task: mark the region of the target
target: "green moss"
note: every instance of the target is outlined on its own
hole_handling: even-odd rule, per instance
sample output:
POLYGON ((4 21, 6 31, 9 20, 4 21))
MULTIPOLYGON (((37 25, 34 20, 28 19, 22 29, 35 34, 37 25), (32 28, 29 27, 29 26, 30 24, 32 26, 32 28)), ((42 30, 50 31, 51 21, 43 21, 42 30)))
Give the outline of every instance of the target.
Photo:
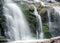
POLYGON ((51 35, 48 29, 47 25, 43 25, 43 29, 45 37, 47 38, 51 38, 51 35))
POLYGON ((6 38, 4 36, 0 36, 0 40, 4 40, 6 38))
POLYGON ((49 32, 48 27, 45 25, 43 25, 43 31, 45 32, 49 32))
POLYGON ((44 33, 46 38, 51 38, 51 36, 50 32, 46 32, 44 33))

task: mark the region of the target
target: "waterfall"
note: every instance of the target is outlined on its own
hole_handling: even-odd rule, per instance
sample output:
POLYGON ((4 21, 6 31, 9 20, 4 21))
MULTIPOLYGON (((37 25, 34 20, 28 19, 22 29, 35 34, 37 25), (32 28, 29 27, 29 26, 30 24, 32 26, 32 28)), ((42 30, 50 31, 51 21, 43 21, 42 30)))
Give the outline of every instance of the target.
POLYGON ((52 25, 53 23, 51 21, 51 9, 47 9, 48 21, 49 32, 51 33, 52 37, 54 36, 52 32, 54 29, 53 30, 52 25))
POLYGON ((39 37, 37 38, 43 39, 44 37, 44 33, 42 27, 42 22, 41 17, 38 13, 37 9, 34 5, 34 13, 38 21, 39 26, 38 29, 37 34, 39 37))
POLYGON ((13 41, 18 40, 25 40, 32 39, 32 35, 30 29, 30 28, 27 21, 26 20, 26 19, 20 7, 19 7, 11 0, 4 0, 3 10, 5 18, 6 18, 6 22, 7 30, 5 32, 6 38, 10 40, 8 41, 12 41, 15 40, 13 41))
POLYGON ((60 6, 53 6, 55 19, 55 25, 54 23, 55 27, 55 32, 54 36, 59 36, 60 34, 59 32, 60 28, 60 6))
POLYGON ((51 33, 52 37, 56 37, 56 36, 59 36, 60 35, 59 32, 58 32, 60 29, 59 28, 60 28, 60 19, 59 19, 60 18, 60 7, 59 6, 52 6, 53 9, 47 9, 47 12, 48 14, 47 15, 48 15, 48 26, 49 26, 49 32, 51 33), (51 17, 53 18, 51 19, 51 17), (53 21, 52 21, 53 20, 53 21))
POLYGON ((49 13, 52 13, 48 10, 50 9, 47 10, 48 16, 48 22, 49 30, 51 33, 51 14, 49 13))

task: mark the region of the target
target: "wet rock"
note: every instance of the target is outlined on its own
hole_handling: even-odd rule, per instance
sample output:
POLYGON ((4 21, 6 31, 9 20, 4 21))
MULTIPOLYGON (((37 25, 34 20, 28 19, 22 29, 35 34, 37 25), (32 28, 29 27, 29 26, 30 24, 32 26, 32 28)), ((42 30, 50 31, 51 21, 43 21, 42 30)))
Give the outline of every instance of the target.
POLYGON ((5 38, 4 40, 0 40, 0 43, 6 43, 7 41, 5 38))

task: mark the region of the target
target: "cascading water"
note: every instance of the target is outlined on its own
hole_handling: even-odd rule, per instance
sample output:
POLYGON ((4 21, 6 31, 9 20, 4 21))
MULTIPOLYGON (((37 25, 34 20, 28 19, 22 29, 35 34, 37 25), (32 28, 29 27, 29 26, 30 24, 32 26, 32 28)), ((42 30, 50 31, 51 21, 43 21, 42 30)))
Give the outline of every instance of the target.
POLYGON ((8 40, 9 39, 10 41, 17 40, 21 40, 19 39, 23 40, 32 39, 32 35, 28 24, 22 11, 21 12, 21 8, 16 5, 12 0, 4 0, 3 10, 4 14, 4 15, 6 18, 7 31, 5 31, 5 34, 8 40))
POLYGON ((60 25, 60 19, 57 18, 60 18, 59 13, 60 15, 60 7, 58 6, 52 6, 53 9, 47 9, 48 16, 48 20, 49 32, 51 33, 52 37, 55 37, 60 35, 59 33, 58 35, 58 31, 60 27, 59 23, 60 25), (51 20, 51 18, 52 18, 52 19, 51 20), (52 22, 52 20, 53 20, 53 21, 52 22))
POLYGON ((51 15, 49 9, 47 9, 48 19, 48 23, 50 33, 51 31, 51 15))
POLYGON ((44 37, 44 33, 42 27, 42 22, 41 17, 38 13, 37 9, 34 5, 34 13, 38 21, 39 27, 38 26, 37 36, 40 36, 37 38, 43 39, 44 37))
POLYGON ((55 30, 53 29, 52 28, 51 16, 51 9, 47 9, 48 21, 49 33, 50 31, 52 38, 54 36, 52 32, 53 31, 55 30))
POLYGON ((59 20, 60 16, 60 6, 53 6, 55 19, 55 25, 54 23, 55 27, 55 32, 54 36, 59 36, 60 35, 58 30, 60 30, 60 18, 59 20))

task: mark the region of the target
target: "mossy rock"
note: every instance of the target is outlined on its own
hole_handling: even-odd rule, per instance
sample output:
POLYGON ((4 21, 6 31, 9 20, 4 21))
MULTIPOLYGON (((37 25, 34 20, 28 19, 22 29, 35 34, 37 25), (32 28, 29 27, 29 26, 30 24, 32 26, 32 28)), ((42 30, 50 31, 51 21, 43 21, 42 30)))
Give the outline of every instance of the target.
POLYGON ((4 36, 0 36, 0 40, 4 40, 6 38, 4 36))
POLYGON ((49 32, 48 27, 46 25, 42 25, 44 26, 42 27, 44 32, 49 32))
POLYGON ((51 38, 51 36, 50 32, 45 32, 44 35, 45 33, 45 38, 51 38))
POLYGON ((0 43, 2 43, 7 42, 7 41, 4 36, 0 36, 0 43))

